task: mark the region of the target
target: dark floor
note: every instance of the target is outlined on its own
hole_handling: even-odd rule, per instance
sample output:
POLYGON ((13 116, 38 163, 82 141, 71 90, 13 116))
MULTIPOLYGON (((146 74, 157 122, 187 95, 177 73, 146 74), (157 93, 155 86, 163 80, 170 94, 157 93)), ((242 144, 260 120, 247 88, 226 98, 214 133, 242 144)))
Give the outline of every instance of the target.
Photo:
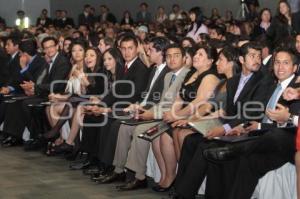
POLYGON ((115 189, 116 184, 106 185, 99 185, 94 183, 87 177, 83 175, 81 171, 70 171, 68 168, 69 162, 60 157, 48 157, 39 152, 24 152, 20 146, 15 148, 0 148, 0 199, 52 199, 106 199, 110 198, 139 199, 153 199, 166 197, 167 194, 158 194, 152 191, 150 188, 142 190, 127 192, 117 192, 115 189))

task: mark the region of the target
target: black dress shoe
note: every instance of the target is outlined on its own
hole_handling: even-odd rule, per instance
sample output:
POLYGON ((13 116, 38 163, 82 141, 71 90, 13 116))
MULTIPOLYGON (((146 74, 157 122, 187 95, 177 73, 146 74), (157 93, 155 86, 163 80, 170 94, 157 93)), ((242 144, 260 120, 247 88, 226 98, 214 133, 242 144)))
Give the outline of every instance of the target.
POLYGON ((4 139, 1 143, 3 145, 7 144, 8 143, 13 139, 11 138, 13 137, 9 136, 8 137, 4 139))
POLYGON ((106 184, 114 182, 124 182, 126 179, 126 174, 125 172, 119 173, 113 172, 109 175, 105 176, 106 177, 102 180, 97 183, 103 184, 106 184))
POLYGON ((21 141, 15 138, 11 137, 12 138, 5 141, 7 142, 2 143, 2 147, 6 148, 20 145, 21 143, 21 141))
POLYGON ((239 148, 232 146, 229 146, 225 147, 213 148, 204 150, 203 155, 207 160, 214 162, 219 162, 232 160, 240 156, 241 154, 241 150, 240 152, 239 148))
POLYGON ((122 191, 129 191, 138 189, 142 189, 147 188, 147 179, 142 180, 134 179, 134 180, 129 182, 122 186, 117 187, 120 188, 117 190, 122 191))
POLYGON ((34 151, 39 150, 45 147, 47 144, 46 140, 40 139, 36 139, 34 140, 33 140, 25 145, 24 148, 25 151, 34 151))
POLYGON ((90 161, 89 160, 85 160, 87 161, 80 162, 73 164, 72 164, 68 167, 72 170, 79 170, 88 168, 90 165, 90 161))
POLYGON ((101 173, 102 169, 101 171, 98 167, 93 167, 91 168, 83 169, 83 171, 82 171, 84 175, 92 175, 101 173))

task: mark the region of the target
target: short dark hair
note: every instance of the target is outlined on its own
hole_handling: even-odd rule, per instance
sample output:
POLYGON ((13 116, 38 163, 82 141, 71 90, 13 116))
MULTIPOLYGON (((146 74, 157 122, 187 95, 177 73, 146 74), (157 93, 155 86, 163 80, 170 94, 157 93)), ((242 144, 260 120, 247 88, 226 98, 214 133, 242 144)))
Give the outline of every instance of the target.
POLYGON ((298 59, 293 50, 294 49, 292 49, 285 47, 279 47, 275 49, 274 52, 274 58, 273 58, 275 61, 275 58, 279 52, 283 52, 287 53, 291 56, 293 64, 294 65, 296 65, 298 63, 298 59))
POLYGON ((163 51, 163 53, 166 48, 170 43, 170 41, 165 37, 153 37, 150 41, 152 44, 153 42, 153 47, 158 51, 162 51, 163 51))
POLYGON ((170 44, 166 47, 164 55, 169 49, 174 48, 175 48, 179 49, 183 57, 184 55, 185 57, 185 51, 183 47, 179 44, 177 43, 172 43, 174 44, 170 44))
POLYGON ((43 48, 45 42, 52 41, 55 43, 56 46, 58 43, 58 41, 55 37, 49 36, 47 37, 45 37, 42 41, 41 43, 43 48))
POLYGON ((214 25, 209 26, 209 28, 215 30, 218 35, 220 35, 224 36, 226 31, 224 27, 220 25, 212 24, 214 25))
POLYGON ((31 40, 28 40, 22 41, 19 48, 21 52, 26 53, 31 56, 33 56, 37 54, 37 44, 35 40, 29 39, 31 40))
POLYGON ((245 56, 249 53, 249 49, 253 49, 259 51, 263 50, 262 49, 262 48, 258 43, 254 42, 250 42, 243 44, 240 48, 239 56, 241 56, 245 58, 245 56))
POLYGON ((6 41, 11 40, 11 42, 12 42, 14 46, 19 45, 20 45, 21 41, 21 38, 19 36, 15 35, 11 36, 9 36, 6 40, 6 41))
POLYGON ((134 36, 129 34, 127 35, 128 34, 124 35, 124 36, 121 41, 120 44, 122 44, 124 42, 133 41, 136 47, 138 46, 138 41, 136 37, 137 36, 134 36))
POLYGON ((204 44, 200 44, 198 45, 197 45, 195 49, 196 51, 196 53, 199 49, 203 49, 206 52, 208 59, 212 59, 214 63, 217 59, 218 54, 216 48, 215 48, 210 45, 204 44))

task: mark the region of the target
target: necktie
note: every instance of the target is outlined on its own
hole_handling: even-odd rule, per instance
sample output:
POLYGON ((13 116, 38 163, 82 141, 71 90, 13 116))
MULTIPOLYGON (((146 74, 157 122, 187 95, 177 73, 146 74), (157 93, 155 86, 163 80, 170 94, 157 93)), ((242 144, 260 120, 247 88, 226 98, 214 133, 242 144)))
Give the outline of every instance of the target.
MULTIPOLYGON (((274 110, 276 107, 278 95, 282 89, 281 84, 278 84, 268 103, 266 109, 270 109, 274 110)), ((263 119, 263 123, 269 122, 267 121, 269 120, 267 116, 265 114, 265 117, 263 119)))
POLYGON ((48 63, 49 64, 49 68, 48 72, 50 73, 52 66, 52 64, 53 62, 51 58, 48 63))
POLYGON ((299 151, 300 151, 300 119, 298 119, 298 125, 296 137, 296 150, 299 151))
POLYGON ((125 74, 129 73, 128 72, 128 66, 129 65, 125 64, 124 71, 125 74))
POLYGON ((176 74, 174 73, 173 73, 169 84, 169 88, 175 80, 176 78, 176 74))

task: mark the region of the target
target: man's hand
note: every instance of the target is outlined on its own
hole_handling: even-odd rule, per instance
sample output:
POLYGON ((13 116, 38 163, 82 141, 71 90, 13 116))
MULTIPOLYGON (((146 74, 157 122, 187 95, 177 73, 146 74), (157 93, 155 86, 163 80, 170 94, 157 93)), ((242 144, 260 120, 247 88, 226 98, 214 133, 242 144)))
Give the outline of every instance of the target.
POLYGON ((139 118, 143 120, 150 120, 154 119, 154 115, 152 111, 147 110, 145 111, 141 114, 138 115, 138 119, 139 118))
POLYGON ((215 137, 223 136, 225 134, 225 130, 223 126, 218 126, 220 127, 216 127, 210 130, 205 137, 209 139, 211 139, 215 137))
POLYGON ((0 90, 0 94, 6 95, 10 93, 10 89, 7 87, 2 87, 0 90))
POLYGON ((93 104, 97 104, 101 102, 101 101, 98 97, 94 96, 91 96, 89 99, 89 101, 93 104))
POLYGON ((288 119, 290 116, 289 108, 286 107, 280 104, 278 104, 277 103, 276 108, 275 110, 268 109, 266 112, 267 117, 268 116, 270 120, 275 121, 280 124, 282 124, 288 121, 288 119))
POLYGON ((242 134, 246 133, 246 131, 243 127, 242 125, 239 125, 235 127, 229 131, 226 135, 234 136, 234 135, 238 136, 242 134))
POLYGON ((20 67, 23 69, 27 66, 28 62, 28 61, 26 56, 22 54, 21 56, 20 54, 20 67))
POLYGON ((255 121, 251 121, 250 123, 251 125, 245 128, 245 129, 247 133, 251 131, 256 130, 258 129, 258 125, 259 123, 255 121))
POLYGON ((286 88, 283 94, 283 98, 286 100, 290 101, 291 100, 295 100, 300 98, 300 89, 297 89, 289 87, 287 88, 286 88))
POLYGON ((142 109, 142 107, 138 104, 130 104, 130 105, 122 110, 125 112, 132 112, 142 109))

